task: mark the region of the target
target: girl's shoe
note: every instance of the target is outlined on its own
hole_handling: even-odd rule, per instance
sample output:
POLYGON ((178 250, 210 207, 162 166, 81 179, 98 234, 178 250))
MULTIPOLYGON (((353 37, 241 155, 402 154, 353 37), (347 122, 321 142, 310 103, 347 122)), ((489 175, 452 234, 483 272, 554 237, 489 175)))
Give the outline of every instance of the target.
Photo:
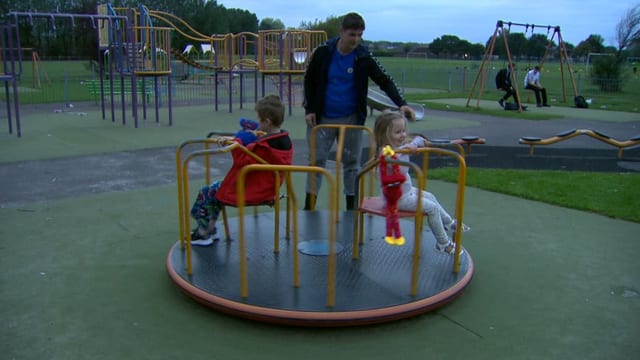
MULTIPOLYGON (((458 227, 457 224, 457 220, 454 219, 450 224, 445 226, 445 229, 448 230, 456 231, 458 227)), ((466 232, 472 229, 464 223, 462 225, 462 231, 465 232, 466 232)))
MULTIPOLYGON (((436 242, 436 250, 444 254, 450 255, 454 255, 456 250, 456 246, 454 242, 450 241, 449 242, 445 244, 441 244, 436 242)), ((464 254, 464 249, 461 249, 460 255, 464 254)))

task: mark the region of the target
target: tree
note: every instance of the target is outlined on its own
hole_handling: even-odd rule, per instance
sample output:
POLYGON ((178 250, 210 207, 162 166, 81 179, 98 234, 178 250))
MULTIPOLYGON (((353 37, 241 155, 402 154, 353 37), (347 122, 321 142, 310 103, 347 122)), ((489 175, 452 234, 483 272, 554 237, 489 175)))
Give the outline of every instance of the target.
POLYGON ((272 30, 285 29, 285 26, 283 22, 279 19, 267 18, 263 18, 260 22, 258 28, 260 30, 272 30))
POLYGON ((527 42, 528 52, 529 57, 532 57, 540 61, 544 56, 547 48, 550 44, 552 48, 552 50, 555 46, 555 44, 551 44, 549 40, 546 35, 540 34, 533 34, 527 42))
POLYGON ((320 21, 317 19, 313 22, 307 22, 301 21, 300 28, 302 29, 318 31, 324 31, 327 33, 327 37, 330 38, 338 36, 342 20, 342 17, 338 17, 334 15, 327 17, 325 21, 320 21))
MULTIPOLYGON (((515 59, 519 60, 524 57, 529 57, 528 41, 524 33, 518 32, 520 33, 508 33, 508 39, 509 49, 512 55, 515 59)), ((503 43, 500 44, 503 46, 503 43)))
POLYGON ((604 43, 604 39, 600 35, 596 35, 592 34, 587 39, 582 41, 576 46, 574 50, 573 55, 579 57, 586 57, 590 53, 603 53, 605 49, 604 43))
POLYGON ((618 44, 618 49, 613 53, 615 56, 602 57, 594 61, 594 65, 591 70, 592 81, 600 86, 602 91, 616 92, 622 90, 623 77, 622 72, 624 61, 624 50, 640 42, 640 3, 627 10, 616 27, 616 32, 618 44))
POLYGON ((623 50, 631 47, 634 43, 636 44, 640 42, 640 3, 627 10, 626 14, 622 18, 616 27, 616 31, 618 46, 618 56, 621 56, 623 50))
POLYGON ((621 90, 622 84, 622 65, 618 58, 614 56, 601 56, 594 59, 592 68, 591 66, 590 71, 591 81, 599 86, 600 90, 604 92, 617 92, 621 90))
POLYGON ((433 40, 428 49, 438 57, 449 57, 454 55, 456 51, 457 46, 460 40, 457 36, 453 35, 444 35, 440 37, 433 40))

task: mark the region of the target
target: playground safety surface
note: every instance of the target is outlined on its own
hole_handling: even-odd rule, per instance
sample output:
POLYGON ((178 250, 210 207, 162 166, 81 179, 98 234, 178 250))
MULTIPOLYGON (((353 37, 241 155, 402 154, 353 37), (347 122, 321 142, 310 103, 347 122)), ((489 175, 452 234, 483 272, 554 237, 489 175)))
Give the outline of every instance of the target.
MULTIPOLYGON (((411 320, 371 327, 327 332, 259 325, 207 311, 187 297, 177 295, 172 282, 166 279, 167 252, 177 243, 174 146, 153 145, 117 151, 81 152, 97 141, 87 138, 61 138, 82 151, 73 155, 44 158, 51 154, 46 133, 41 137, 29 125, 38 116, 46 117, 47 124, 63 123, 63 115, 26 109, 24 139, 16 140, 13 135, 1 134, 0 144, 44 155, 0 163, 0 202, 2 245, 2 317, 7 325, 0 348, 10 358, 41 359, 129 358, 133 357, 179 358, 189 352, 193 358, 208 358, 213 354, 226 358, 282 358, 283 348, 290 357, 347 359, 356 354, 375 360, 395 357, 419 358, 438 354, 445 358, 495 359, 500 358, 630 358, 640 350, 636 339, 640 331, 636 321, 640 286, 638 282, 637 242, 638 224, 468 188, 465 215, 473 230, 463 237, 465 250, 473 256, 474 277, 460 297, 443 307, 411 320), (39 145, 24 147, 32 139, 39 145), (116 332, 118 347, 112 346, 116 332)), ((552 121, 525 121, 427 110, 426 120, 411 129, 437 123, 423 132, 432 138, 455 138, 474 134, 487 139, 487 145, 474 145, 467 157, 468 166, 603 171, 638 171, 638 148, 627 149, 619 160, 616 149, 591 139, 578 138, 551 146, 537 148, 532 158, 527 147, 516 144, 519 136, 549 136, 574 128, 593 128, 620 140, 639 134, 639 120, 599 122, 574 116, 552 121)), ((297 165, 307 162, 300 114, 287 118, 287 127, 295 137, 297 165)), ((108 124, 107 132, 117 132, 117 142, 134 135, 144 142, 152 140, 149 130, 120 129, 120 124, 108 124)), ((230 123, 228 130, 235 128, 237 118, 252 112, 231 114, 216 113, 215 117, 230 123)), ((431 186, 442 199, 451 202, 450 188, 435 181, 431 186)), ((225 254, 225 239, 210 247, 197 252, 225 254)), ((177 115, 175 133, 186 120, 177 115)), ((203 168, 194 167, 194 177, 203 177, 203 168)), ((249 282, 250 296, 259 284, 254 280, 249 282)), ((93 122, 88 116, 73 120, 79 123, 93 122)), ((290 253, 282 252, 281 261, 290 261, 290 253)), ((326 292, 320 292, 318 303, 324 303, 326 292)), ((363 264, 373 264, 365 251, 363 264)), ((424 249, 432 249, 428 235, 424 249)), ((314 281, 303 279, 303 287, 314 281)))

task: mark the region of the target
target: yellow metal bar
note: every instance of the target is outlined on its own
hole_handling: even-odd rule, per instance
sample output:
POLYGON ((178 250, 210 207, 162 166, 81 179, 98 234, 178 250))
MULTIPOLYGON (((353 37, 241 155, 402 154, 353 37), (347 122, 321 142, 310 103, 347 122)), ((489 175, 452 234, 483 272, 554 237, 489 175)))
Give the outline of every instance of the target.
POLYGON ((275 172, 275 177, 276 177, 274 186, 275 186, 274 192, 275 196, 274 209, 275 213, 274 230, 274 253, 279 253, 279 245, 280 233, 279 229, 280 215, 280 174, 277 172, 275 172))
MULTIPOLYGON (((464 200, 466 181, 466 163, 464 157, 459 153, 450 150, 438 148, 426 147, 424 148, 419 148, 414 151, 417 153, 432 153, 449 156, 455 158, 458 162, 458 169, 457 192, 455 208, 456 220, 459 225, 463 224, 464 200)), ((456 245, 456 251, 454 259, 454 272, 459 273, 459 260, 461 248, 461 241, 462 231, 456 231, 454 234, 454 241, 456 245)), ((409 154, 413 152, 407 149, 403 149, 396 152, 409 154)))
MULTIPOLYGON (((188 197, 189 191, 188 182, 189 184, 188 175, 188 163, 189 155, 185 160, 182 166, 182 170, 183 190, 182 192, 183 196, 183 202, 182 200, 183 208, 183 217, 187 220, 189 211, 188 206, 188 197)), ((187 231, 186 240, 186 248, 187 256, 186 254, 187 262, 187 274, 190 275, 192 274, 191 243, 192 238, 190 232, 187 231)))
POLYGON ((183 180, 182 181, 181 158, 181 154, 184 143, 176 148, 176 167, 177 187, 178 205, 179 227, 179 237, 180 245, 181 249, 184 249, 184 244, 185 238, 184 236, 186 227, 182 209, 183 209, 183 190, 182 186, 183 180))
MULTIPOLYGON (((428 158, 431 153, 457 158, 459 168, 458 175, 457 193, 455 206, 456 210, 455 215, 458 224, 463 224, 464 196, 466 177, 466 164, 463 156, 459 153, 446 149, 430 147, 424 147, 413 150, 409 149, 398 150, 397 153, 408 154, 423 154, 422 168, 411 162, 401 161, 393 159, 387 159, 388 162, 410 167, 416 175, 419 189, 425 189, 427 180, 428 166, 429 163, 428 158)), ((411 293, 414 297, 417 293, 417 290, 420 250, 424 215, 420 206, 417 206, 415 216, 414 214, 415 224, 414 231, 415 241, 413 257, 411 287, 411 293)), ((358 207, 358 214, 355 214, 354 221, 353 259, 358 259, 359 255, 359 245, 362 241, 364 231, 363 227, 364 219, 364 211, 358 207)), ((364 186, 364 176, 369 172, 374 172, 379 163, 379 158, 366 164, 358 175, 359 189, 364 186)), ((456 245, 456 253, 454 257, 454 272, 459 272, 459 260, 461 248, 461 231, 454 232, 454 241, 456 245)), ((362 203, 364 191, 358 191, 359 196, 358 201, 362 203)), ((420 191, 418 201, 419 205, 422 201, 422 194, 420 191)))
MULTIPOLYGON (((180 245, 183 250, 184 248, 185 242, 190 231, 187 227, 189 216, 188 211, 186 214, 183 210, 185 195, 183 192, 184 188, 183 186, 184 178, 181 164, 184 148, 189 145, 198 144, 204 144, 206 149, 208 150, 209 144, 218 143, 217 139, 190 139, 192 140, 187 140, 180 144, 176 149, 176 172, 177 182, 178 204, 178 209, 179 223, 180 227, 179 232, 180 245)), ((210 172, 210 166, 207 160, 206 173, 208 176, 210 172)), ((210 184, 210 179, 207 175, 207 184, 210 184)), ((188 196, 186 198, 188 201, 188 196)), ((207 153, 206 157, 208 157, 207 153)))
MULTIPOLYGON (((419 269, 422 232, 422 223, 423 213, 421 203, 422 205, 422 191, 418 191, 418 196, 416 210, 414 216, 414 250, 412 260, 412 268, 410 286, 410 292, 412 296, 417 295, 417 288, 419 269)), ((397 164, 401 166, 408 166, 413 170, 417 177, 419 189, 423 189, 424 185, 424 178, 423 171, 415 164, 411 162, 397 160, 397 159, 388 158, 386 161, 393 164, 397 164)), ((408 150, 398 150, 397 153, 413 153, 414 151, 406 149, 408 150)), ((422 148, 426 150, 430 148, 422 148)))
POLYGON ((364 213, 360 207, 364 199, 365 191, 361 191, 360 189, 364 189, 365 183, 365 177, 368 172, 370 174, 370 178, 368 195, 373 197, 373 189, 374 185, 373 180, 375 170, 379 164, 380 160, 372 156, 370 160, 365 164, 356 178, 358 185, 356 191, 358 195, 356 199, 357 203, 356 213, 354 215, 353 255, 352 254, 353 259, 359 259, 359 245, 363 243, 364 221, 364 213))
MULTIPOLYGON (((246 246, 244 232, 244 218, 245 196, 240 196, 243 192, 246 182, 246 178, 251 171, 266 171, 290 173, 294 172, 319 173, 325 176, 329 185, 330 194, 334 194, 336 190, 336 181, 326 169, 314 166, 279 165, 265 164, 254 164, 243 167, 238 174, 237 189, 238 195, 238 214, 239 222, 238 226, 239 236, 239 240, 241 291, 241 296, 244 298, 248 297, 248 288, 246 254, 246 246)), ((329 230, 329 251, 327 283, 327 306, 331 307, 335 306, 335 296, 336 256, 335 252, 336 232, 336 220, 337 206, 335 200, 335 196, 330 196, 329 199, 329 230)), ((297 255, 297 251, 294 250, 294 286, 299 286, 299 272, 297 255)), ((293 206, 294 218, 294 245, 297 250, 297 206, 293 206)), ((296 205, 294 197, 294 205, 296 205)))
MULTIPOLYGON (((338 129, 339 133, 338 137, 336 155, 336 176, 338 187, 336 190, 336 197, 339 199, 340 187, 339 188, 341 171, 342 151, 344 147, 344 136, 347 130, 360 130, 368 133, 370 142, 370 156, 373 157, 375 150, 375 140, 373 136, 373 130, 369 127, 358 125, 321 124, 313 127, 311 131, 310 140, 310 165, 314 166, 316 157, 315 151, 316 139, 316 132, 320 129, 338 129)), ((315 178, 311 177, 310 183, 311 191, 318 195, 318 190, 315 185, 315 178)), ((315 203, 311 205, 311 209, 315 209, 315 203)), ((339 210, 340 203, 338 199, 337 205, 339 210)), ((371 184, 373 184, 373 179, 371 179, 371 184)))
MULTIPOLYGON (((190 161, 198 157, 202 157, 209 154, 215 154, 231 152, 234 149, 240 149, 260 163, 267 163, 262 159, 253 153, 240 144, 234 141, 232 141, 230 145, 216 149, 211 149, 195 151, 187 155, 182 162, 180 179, 182 183, 182 206, 181 213, 185 227, 189 216, 189 191, 188 184, 189 180, 188 171, 188 166, 190 161)), ((186 231, 187 270, 188 275, 192 275, 191 242, 191 235, 189 231, 186 231)), ((220 143, 213 139, 206 139, 204 140, 194 140, 188 141, 182 144, 193 143, 202 143, 207 142, 220 143)))

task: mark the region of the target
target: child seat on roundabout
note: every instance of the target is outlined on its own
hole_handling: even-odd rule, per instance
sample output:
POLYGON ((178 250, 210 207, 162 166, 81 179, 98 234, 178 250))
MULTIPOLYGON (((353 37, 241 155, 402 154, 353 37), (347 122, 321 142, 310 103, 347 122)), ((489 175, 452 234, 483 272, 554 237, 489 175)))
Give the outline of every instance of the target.
MULTIPOLYGON (((353 244, 353 259, 359 259, 359 246, 364 243, 364 215, 374 216, 387 216, 385 200, 382 196, 374 195, 374 178, 380 164, 380 158, 372 158, 363 167, 357 178, 356 195, 358 206, 354 215, 353 244), (368 176, 370 181, 365 181, 368 176)), ((387 158, 387 162, 410 167, 417 180, 417 187, 426 191, 430 155, 434 154, 451 157, 457 160, 458 165, 457 191, 454 217, 457 224, 463 224, 462 219, 464 203, 464 196, 466 177, 466 163, 464 159, 464 151, 461 153, 437 147, 422 147, 413 151, 408 149, 397 150, 397 153, 413 154, 417 156, 422 155, 422 166, 420 167, 414 163, 387 158)), ((427 215, 418 209, 414 211, 405 211, 399 210, 397 214, 399 218, 414 218, 414 235, 415 243, 413 259, 413 276, 416 280, 419 266, 419 258, 423 219, 427 215)), ((459 261, 461 245, 461 231, 454 231, 454 241, 457 249, 454 260, 454 273, 459 271, 459 261)), ((416 283, 415 279, 412 284, 416 283)))
MULTIPOLYGON (((180 243, 182 248, 186 245, 189 268, 190 268, 191 240, 191 232, 189 228, 189 166, 195 159, 203 159, 205 167, 205 184, 211 184, 211 173, 210 156, 225 154, 237 149, 254 158, 258 164, 268 165, 266 161, 258 156, 236 141, 228 141, 228 135, 233 137, 234 133, 209 133, 206 139, 198 139, 188 140, 179 145, 176 150, 176 166, 180 230, 180 243), (201 149, 189 152, 185 155, 185 149, 189 146, 201 147, 201 149), (212 149, 211 145, 218 145, 212 149)), ((254 208, 254 216, 258 216, 258 206, 268 206, 274 209, 274 252, 279 252, 281 199, 286 199, 286 237, 290 233, 291 193, 293 187, 289 173, 284 174, 284 179, 279 178, 283 176, 278 172, 274 172, 275 180, 272 195, 258 201, 244 202, 242 206, 249 206, 254 208), (282 182, 285 186, 285 194, 281 193, 282 182)), ((231 239, 226 207, 237 207, 238 204, 221 202, 221 211, 226 240, 231 239)), ((244 189, 238 185, 238 197, 245 198, 244 189)))

